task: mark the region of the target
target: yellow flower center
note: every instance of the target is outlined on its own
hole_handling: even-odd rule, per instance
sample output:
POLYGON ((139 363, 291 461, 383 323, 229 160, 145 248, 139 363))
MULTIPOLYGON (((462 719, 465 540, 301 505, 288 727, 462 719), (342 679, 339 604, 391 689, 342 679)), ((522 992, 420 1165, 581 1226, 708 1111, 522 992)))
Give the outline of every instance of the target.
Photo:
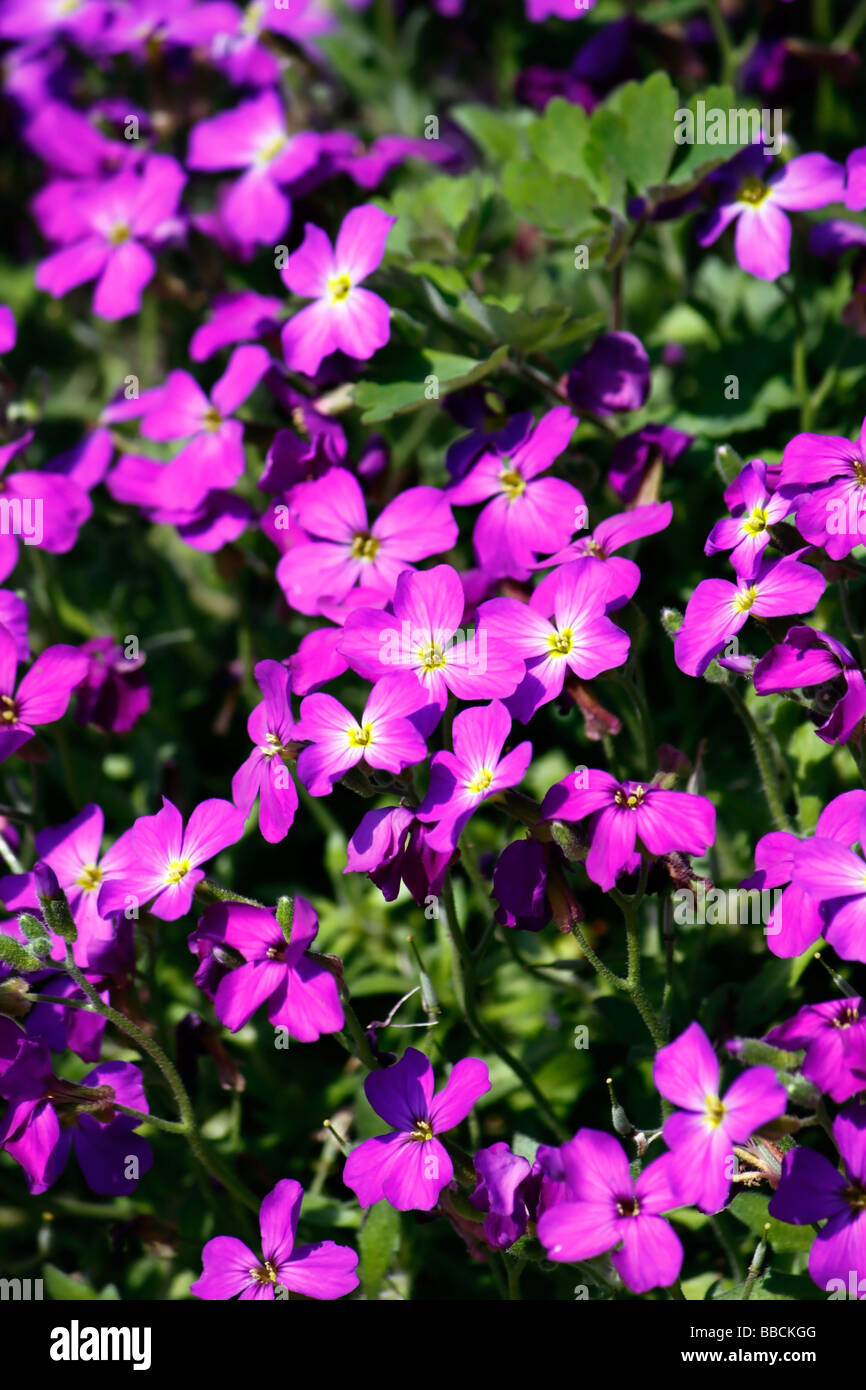
POLYGON ((118 223, 109 231, 108 238, 109 243, 115 246, 121 245, 128 241, 131 235, 131 230, 127 223, 118 223))
POLYGON ((355 534, 351 547, 352 558, 366 560, 372 560, 376 557, 380 543, 377 539, 368 533, 359 532, 355 534))
POLYGON ((190 870, 191 866, 188 860, 180 860, 174 859, 169 862, 167 874, 167 882, 170 884, 176 884, 180 882, 190 870))
POLYGON ((277 1279, 277 1272, 275 1267, 271 1261, 266 1261, 264 1265, 254 1267, 249 1270, 250 1275, 258 1282, 262 1284, 272 1283, 275 1284, 277 1279))
POLYGON ((618 1199, 616 1205, 619 1216, 632 1216, 636 1217, 640 1211, 640 1203, 636 1197, 618 1199))
POLYGON ((526 481, 516 469, 505 469, 500 475, 500 481, 503 490, 512 502, 525 491, 526 481))
POLYGON ((76 881, 77 886, 81 887, 86 892, 91 892, 96 890, 99 886, 103 878, 103 871, 95 864, 91 864, 82 866, 81 872, 76 881))
POLYGON ((345 274, 341 274, 328 280, 327 289, 332 304, 343 302, 349 294, 351 289, 351 282, 349 276, 345 274))
POLYGON ((617 790, 614 797, 615 804, 620 807, 630 809, 634 809, 643 803, 645 794, 642 786, 639 786, 634 792, 628 793, 621 789, 617 790))
POLYGON ((468 784, 468 789, 475 794, 480 794, 485 792, 489 787, 493 779, 493 774, 488 768, 482 768, 477 772, 475 776, 468 784))
POLYGON ((245 35, 257 35, 260 31, 260 22, 263 17, 266 8, 264 3, 253 3, 246 8, 240 26, 240 32, 245 35))
POLYGON ((416 1142, 426 1142, 432 1140, 433 1136, 433 1130, 431 1124, 426 1119, 416 1119, 414 1123, 414 1127, 411 1133, 411 1139, 416 1142))
POLYGON ((566 656, 571 653, 573 646, 573 634, 571 629, 563 629, 562 631, 549 636, 547 640, 549 649, 552 656, 566 656))
POLYGON ((259 164, 267 164, 279 154, 286 144, 286 136, 281 133, 274 137, 265 145, 258 152, 257 160, 259 164))
POLYGON ((210 406, 205 412, 202 418, 202 422, 205 429, 209 431, 215 431, 220 428, 223 421, 221 414, 214 406, 210 406))
POLYGON ((770 189, 761 179, 755 176, 749 176, 744 182, 738 194, 738 200, 753 206, 760 205, 769 195, 770 189))
POLYGON ((844 1189, 843 1188, 842 1195, 852 1211, 857 1213, 866 1212, 866 1189, 860 1181, 856 1180, 844 1189))
POLYGON ((853 460, 853 469, 854 479, 858 487, 866 487, 866 466, 861 460, 853 460))
POLYGON ((445 667, 446 661, 443 649, 434 641, 418 649, 418 656, 422 669, 426 671, 433 671, 445 667))
POLYGON ((724 1104, 718 1096, 710 1095, 705 1096, 705 1120, 711 1127, 716 1128, 720 1126, 724 1118, 726 1111, 724 1104))
POLYGON ((367 748, 371 742, 373 737, 373 726, 369 723, 362 726, 350 727, 347 731, 347 737, 350 746, 356 748, 367 748))
POLYGON ((3 694, 0 698, 0 721, 7 723, 15 723, 18 717, 17 704, 13 697, 3 694))
POLYGON ((768 519, 768 515, 766 509, 759 507, 755 507, 750 516, 743 524, 743 528, 749 535, 755 536, 760 534, 767 529, 768 519))
POLYGON ((737 594, 733 601, 733 606, 735 611, 742 612, 748 611, 753 605, 757 597, 757 591, 755 586, 751 585, 746 589, 737 594))

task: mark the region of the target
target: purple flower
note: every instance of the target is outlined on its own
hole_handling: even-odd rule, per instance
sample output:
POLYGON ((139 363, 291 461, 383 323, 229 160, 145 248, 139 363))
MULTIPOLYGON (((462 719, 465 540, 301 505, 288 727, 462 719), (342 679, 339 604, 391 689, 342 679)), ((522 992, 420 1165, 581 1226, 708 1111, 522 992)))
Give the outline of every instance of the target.
POLYGON ((425 758, 427 752, 425 740, 409 718, 427 703, 425 695, 417 678, 408 674, 383 677, 373 687, 359 720, 331 695, 320 693, 309 695, 303 700, 295 737, 312 745, 302 750, 298 759, 298 776, 313 796, 329 795, 336 782, 351 768, 363 761, 369 768, 381 769, 395 774, 425 758))
POLYGON ((426 839, 433 850, 455 849, 464 826, 483 801, 518 784, 525 774, 532 756, 532 744, 525 740, 503 758, 502 750, 511 730, 511 720, 504 704, 494 700, 490 705, 463 710, 453 721, 452 739, 454 752, 440 751, 432 759, 429 789, 416 815, 420 821, 435 824, 426 839))
POLYGON ((270 843, 277 843, 284 839, 293 823, 298 804, 297 792, 285 760, 295 733, 289 702, 292 675, 284 665, 271 659, 257 663, 254 669, 255 678, 264 696, 263 701, 255 707, 248 718, 247 731, 255 746, 232 780, 232 799, 245 818, 259 796, 259 825, 263 838, 270 843))
POLYGON ((384 299, 359 286, 381 263, 389 230, 397 220, 370 204, 354 208, 343 221, 334 248, 324 231, 312 224, 306 224, 304 241, 280 274, 291 293, 316 301, 293 316, 281 331, 286 362, 289 368, 314 377, 323 359, 338 350, 350 357, 365 361, 388 342, 390 335, 390 312, 384 299))
POLYGON ((693 437, 668 426, 649 424, 635 432, 622 436, 614 447, 607 481, 622 502, 628 504, 635 498, 645 477, 656 464, 670 465, 693 444, 693 437))
POLYGON ((817 1286, 828 1292, 832 1281, 840 1280, 843 1288, 848 1291, 851 1271, 855 1273, 859 1295, 866 1272, 866 1107, 853 1105, 837 1115, 833 1123, 833 1135, 847 1170, 842 1173, 824 1156, 803 1147, 793 1149, 784 1155, 781 1181, 769 1204, 769 1214, 775 1219, 794 1225, 805 1225, 825 1221, 810 1249, 809 1272, 817 1286))
POLYGON ((634 595, 640 582, 640 570, 633 561, 617 556, 615 552, 637 540, 659 532, 670 524, 673 513, 672 503, 666 502, 638 506, 605 519, 589 535, 576 537, 563 549, 538 563, 538 568, 564 564, 582 557, 592 557, 603 564, 602 575, 606 584, 606 610, 610 612, 625 605, 634 595))
POLYGON ((484 1236, 493 1249, 506 1249, 524 1234, 529 1220, 525 1189, 533 1167, 527 1159, 513 1153, 507 1143, 499 1142, 475 1153, 473 1161, 478 1178, 476 1189, 469 1199, 471 1204, 486 1214, 483 1224, 484 1236))
POLYGON ((492 893, 498 904, 495 913, 496 921, 513 929, 538 931, 544 928, 550 920, 551 914, 546 895, 548 872, 546 848, 534 838, 516 840, 507 846, 498 857, 493 874, 492 893))
POLYGON ((12 350, 15 346, 17 338, 17 328, 15 319, 12 309, 5 305, 0 305, 0 354, 4 354, 12 350))
POLYGON ((520 437, 505 454, 501 438, 484 452, 464 477, 449 489, 447 496, 455 506, 488 501, 476 523, 472 541, 480 566, 491 577, 509 576, 525 579, 534 567, 538 550, 555 550, 566 544, 573 532, 575 515, 586 515, 582 494, 570 484, 559 478, 538 478, 566 448, 578 422, 569 409, 565 406, 552 408, 533 428, 530 415, 518 417, 521 427, 520 437))
POLYGON ((150 708, 151 692, 143 674, 144 654, 126 655, 126 648, 107 635, 83 643, 80 650, 89 660, 84 678, 75 691, 76 701, 75 718, 82 727, 91 724, 105 732, 125 733, 130 731, 140 717, 150 708))
POLYGON ((510 712, 524 724, 529 721, 537 709, 559 696, 569 672, 586 681, 627 661, 630 637, 606 616, 608 585, 603 567, 590 557, 566 564, 549 575, 538 585, 527 604, 512 598, 497 598, 484 603, 478 609, 479 631, 488 633, 488 646, 504 645, 526 662, 526 675, 514 694, 505 702, 510 712))
POLYGON ((223 215, 239 240, 270 244, 285 234, 291 215, 291 204, 279 186, 298 178, 317 162, 319 151, 319 138, 309 131, 288 135, 283 102, 276 91, 268 90, 230 110, 201 121, 191 129, 187 161, 187 169, 212 171, 239 168, 245 171, 228 193, 222 209, 223 215))
POLYGON ((650 388, 650 361, 645 348, 635 335, 625 332, 612 332, 596 338, 590 348, 575 361, 567 380, 567 396, 577 410, 601 415, 639 409, 646 403, 650 388))
POLYGON ((344 468, 331 468, 322 478, 296 486, 291 493, 291 512, 308 538, 284 553, 275 573, 290 605, 309 615, 320 611, 323 598, 340 603, 357 583, 390 596, 402 571, 413 568, 413 562, 452 549, 459 532, 451 511, 449 495, 433 487, 414 487, 401 492, 383 510, 371 526, 368 522, 364 497, 358 480, 344 468))
POLYGON ((840 641, 808 626, 795 626, 788 630, 783 641, 774 646, 756 665, 753 675, 754 690, 761 696, 788 690, 828 686, 840 679, 844 682, 844 693, 837 697, 832 695, 834 702, 827 718, 815 731, 827 743, 846 743, 861 725, 866 711, 866 682, 858 661, 840 641))
POLYGON ((612 1249, 612 1263, 625 1284, 635 1293, 644 1293, 653 1288, 671 1286, 679 1276, 683 1257, 681 1241, 661 1214, 681 1205, 671 1186, 670 1154, 651 1162, 635 1180, 631 1175, 628 1158, 620 1143, 612 1136, 598 1130, 582 1129, 560 1149, 568 1189, 565 1199, 544 1213, 538 1222, 538 1235, 550 1260, 567 1263, 589 1259, 612 1249))
POLYGON ((359 1258, 353 1250, 330 1241, 295 1247, 296 1232, 304 1191, 296 1180, 282 1179, 263 1201, 260 1212, 261 1258, 236 1237, 218 1236, 207 1242, 202 1252, 203 1274, 189 1287, 192 1294, 204 1300, 228 1300, 239 1294, 240 1300, 274 1300, 276 1285, 307 1298, 334 1301, 358 1287, 355 1271, 359 1258))
POLYGON ((788 1098, 773 1069, 764 1065, 745 1070, 721 1097, 720 1092, 720 1065, 705 1033, 697 1023, 692 1023, 678 1038, 657 1052, 653 1069, 654 1083, 661 1094, 680 1108, 664 1122, 663 1137, 673 1152, 672 1177, 683 1201, 712 1214, 725 1206, 733 1174, 731 1164, 735 1144, 746 1142, 757 1129, 784 1114, 788 1098))
POLYGON ((48 648, 37 658, 16 688, 18 653, 15 637, 0 624, 0 761, 6 759, 35 735, 35 726, 56 722, 66 711, 72 690, 87 673, 87 657, 75 648, 64 644, 58 644, 48 648))
POLYGON ((858 440, 852 442, 843 437, 800 433, 788 443, 783 454, 779 490, 786 496, 793 497, 797 510, 797 529, 808 542, 824 548, 831 559, 840 560, 861 544, 866 533, 866 489, 866 420, 864 420, 858 440))
POLYGON ((551 787, 542 804, 541 821, 559 820, 576 823, 590 816, 589 830, 591 844, 586 861, 586 872, 606 892, 613 887, 620 873, 633 870, 640 861, 635 847, 640 844, 652 855, 662 855, 677 851, 702 856, 715 839, 715 808, 706 797, 631 781, 620 783, 606 771, 582 768, 551 787))
POLYGON ((318 931, 318 919, 310 903, 299 895, 294 901, 290 943, 286 939, 274 914, 267 909, 234 902, 212 904, 205 910, 195 931, 187 938, 194 953, 200 945, 227 946, 240 953, 246 963, 222 976, 214 1000, 215 1014, 230 1031, 237 1032, 264 1005, 271 1025, 285 1027, 291 1036, 307 1043, 343 1028, 344 1018, 334 974, 307 954, 318 931))
POLYGON ((181 370, 172 372, 162 387, 147 394, 140 432, 149 439, 160 441, 189 439, 181 450, 160 472, 157 504, 167 507, 180 506, 186 512, 195 511, 212 489, 228 488, 241 476, 245 467, 242 423, 231 417, 256 387, 270 365, 270 357, 263 347, 243 346, 233 352, 227 367, 208 397, 191 375, 181 370))
POLYGON ((556 17, 568 20, 578 19, 595 7, 595 0, 582 0, 578 3, 574 0, 525 0, 527 18, 532 22, 541 22, 551 17, 556 17))
POLYGON ((393 617, 379 610, 363 608, 348 615, 338 647, 354 670, 371 681, 400 669, 413 671, 422 683, 431 703, 441 711, 446 707, 449 689, 460 699, 471 700, 511 695, 524 676, 525 662, 501 643, 488 644, 483 633, 468 631, 465 640, 453 642, 454 635, 465 636, 460 629, 465 604, 464 591, 457 572, 448 565, 440 565, 424 572, 399 574, 393 598, 393 617))
POLYGON ((468 1114, 477 1100, 491 1088, 487 1064, 475 1058, 465 1058, 455 1065, 444 1088, 434 1096, 433 1065, 423 1053, 408 1047, 400 1061, 390 1068, 369 1073, 364 1082, 365 1095, 373 1110, 391 1126, 393 1132, 362 1141, 350 1154, 343 1171, 344 1183, 353 1190, 364 1209, 385 1198, 396 1210, 432 1210, 442 1190, 453 1178, 453 1165, 447 1149, 437 1136, 455 1128, 468 1114))
POLYGON ((761 460, 755 460, 747 465, 725 491, 725 500, 731 511, 733 519, 722 520, 714 526, 704 548, 706 555, 731 550, 730 560, 738 576, 743 579, 752 579, 759 568, 763 553, 770 539, 769 527, 780 521, 793 510, 793 502, 778 493, 771 493, 767 485, 767 465, 761 460))
POLYGON ((866 1009, 862 998, 854 996, 802 1007, 794 1017, 772 1029, 767 1035, 767 1041, 785 1049, 805 1049, 806 1054, 801 1069, 803 1074, 836 1103, 842 1103, 866 1088, 866 1075, 864 1071, 864 1045, 866 1041, 866 1009))
POLYGON ((93 298, 93 313, 108 319, 119 319, 139 311, 142 293, 157 269, 148 245, 157 245, 177 229, 176 208, 186 177, 178 163, 167 155, 152 155, 140 173, 125 171, 74 195, 76 220, 72 242, 38 264, 35 285, 58 299, 83 282, 98 279, 93 298))
POLYGON ((707 246, 713 243, 730 223, 736 219, 735 248, 737 260, 743 269, 759 278, 772 281, 789 270, 790 260, 791 223, 785 212, 823 207, 843 199, 844 169, 822 153, 797 156, 772 174, 766 175, 766 157, 761 147, 749 147, 724 169, 721 204, 705 218, 698 236, 699 245, 707 246))
POLYGON ((419 907, 428 905, 431 895, 439 896, 452 856, 451 848, 438 852, 429 846, 429 830, 416 819, 413 811, 403 805, 373 810, 366 813, 350 840, 347 849, 347 864, 343 872, 366 872, 388 902, 395 900, 403 881, 419 907))
POLYGON ((174 921, 186 914, 191 906, 195 886, 206 876, 199 866, 242 837, 245 816, 227 801, 220 799, 205 799, 194 810, 184 831, 182 813, 164 796, 163 809, 154 815, 139 817, 134 824, 115 844, 118 874, 100 887, 97 905, 99 913, 105 916, 133 905, 137 908, 152 900, 151 913, 162 920, 174 921))
POLYGON ((801 550, 792 555, 762 561, 752 579, 739 578, 736 585, 727 580, 707 579, 698 584, 688 603, 683 623, 676 635, 674 646, 675 660, 679 669, 689 675, 700 676, 731 639, 744 625, 750 615, 763 618, 811 612, 824 592, 826 581, 816 569, 799 562, 801 550))
POLYGON ((115 1102, 148 1113, 140 1070, 128 1062, 114 1061, 100 1064, 74 1085, 54 1076, 45 1041, 20 1040, 14 1062, 0 1074, 0 1093, 9 1103, 0 1127, 0 1144, 23 1167, 31 1194, 45 1192, 62 1173, 73 1148, 89 1188, 105 1196, 128 1194, 136 1189, 139 1177, 153 1165, 152 1151, 148 1142, 134 1133, 140 1120, 114 1112, 115 1102))

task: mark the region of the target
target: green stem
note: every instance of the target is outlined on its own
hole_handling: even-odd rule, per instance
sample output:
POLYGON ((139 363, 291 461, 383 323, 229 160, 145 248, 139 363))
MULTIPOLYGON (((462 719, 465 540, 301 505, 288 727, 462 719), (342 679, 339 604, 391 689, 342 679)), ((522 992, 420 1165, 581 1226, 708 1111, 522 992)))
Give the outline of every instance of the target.
POLYGON ((379 1069, 379 1064, 374 1055, 366 1034, 350 1002, 347 991, 343 990, 341 999, 346 1025, 355 1043, 359 1059, 369 1071, 375 1071, 379 1069))
POLYGON ((713 30, 719 48, 720 64, 720 84, 725 85, 732 84, 735 73, 735 56, 730 34, 720 0, 706 0, 706 7, 708 18, 713 30))
POLYGON ((513 1056, 480 1018, 477 1010, 474 962, 459 924, 450 877, 446 878, 442 891, 448 931, 454 955, 455 986, 461 1010, 472 1033, 502 1059, 533 1098, 540 1112, 560 1142, 566 1142, 572 1135, 559 1122, 527 1069, 519 1059, 513 1056))
POLYGON ((20 875, 26 872, 2 834, 0 834, 0 855, 12 873, 20 875))
POLYGON ((186 1126, 181 1122, 176 1122, 165 1120, 150 1113, 144 1112, 115 1102, 112 1107, 115 1111, 137 1119, 141 1123, 146 1123, 168 1132, 186 1134, 186 1126))
POLYGON ((773 767, 771 751, 765 736, 756 723, 738 692, 730 684, 724 687, 748 734, 759 772, 766 800, 776 829, 795 834, 794 827, 785 810, 781 794, 773 767))

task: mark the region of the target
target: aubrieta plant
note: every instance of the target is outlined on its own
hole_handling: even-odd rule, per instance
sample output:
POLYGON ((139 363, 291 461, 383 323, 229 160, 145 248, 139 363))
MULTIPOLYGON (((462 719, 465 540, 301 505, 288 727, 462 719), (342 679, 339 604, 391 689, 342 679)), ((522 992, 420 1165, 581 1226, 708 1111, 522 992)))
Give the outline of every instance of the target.
POLYGON ((861 56, 866 4, 638 0, 0 0, 3 106, 0 367, 0 1186, 4 1275, 37 1275, 54 1297, 178 1300, 866 1300, 866 135, 861 56))

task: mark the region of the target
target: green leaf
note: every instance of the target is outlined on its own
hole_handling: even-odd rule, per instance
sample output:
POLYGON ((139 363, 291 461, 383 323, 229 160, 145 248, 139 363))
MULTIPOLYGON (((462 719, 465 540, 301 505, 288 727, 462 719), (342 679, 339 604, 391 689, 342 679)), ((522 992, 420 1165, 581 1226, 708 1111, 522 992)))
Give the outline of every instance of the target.
POLYGON ((502 164, 516 153, 523 153, 526 147, 525 131, 534 118, 529 109, 504 113, 483 105, 467 104, 452 108, 450 115, 475 142, 492 163, 502 164))
POLYGON ((630 82, 620 89, 607 105, 619 116, 625 132, 615 151, 617 163, 633 187, 639 192, 661 182, 666 176, 674 155, 675 114, 679 106, 679 96, 666 72, 657 71, 642 83, 630 82))
POLYGON ((730 1211, 738 1220, 758 1236, 763 1236, 765 1225, 769 1223, 770 1228, 765 1237, 775 1251, 806 1251, 810 1249, 815 1238, 815 1233, 811 1226, 795 1226, 776 1220, 768 1215, 769 1198, 765 1194, 753 1191, 737 1193, 730 1206, 730 1211))
POLYGON ((500 346, 486 359, 480 362, 468 357, 433 350, 419 351, 403 351, 399 353, 399 378, 386 383, 368 381, 359 383, 353 391, 354 400, 363 410, 363 423, 375 423, 417 409, 435 397, 427 397, 428 377, 437 378, 439 397, 477 382, 496 370, 508 354, 508 346, 500 346))
POLYGON ((587 173, 583 152, 589 133, 589 117, 583 108, 560 97, 554 97, 548 104, 542 116, 538 117, 528 129, 527 136, 531 150, 552 172, 584 177, 587 173))
POLYGON ((400 1237, 400 1214, 384 1199, 372 1206, 360 1232, 358 1240, 360 1256, 360 1276, 365 1295, 370 1300, 377 1299, 379 1291, 399 1245, 400 1237))
POLYGON ((50 1298, 55 1301, 118 1301, 120 1296, 115 1286, 110 1284, 99 1293, 89 1284, 82 1279, 68 1275, 52 1264, 46 1264, 43 1268, 43 1279, 50 1298))
MULTIPOLYGON (((744 147, 741 143, 725 140, 722 144, 692 143, 688 145, 688 154, 676 165, 670 180, 677 185, 690 185, 719 165, 734 156, 744 147)), ((737 97, 730 86, 713 86, 704 92, 698 93, 689 102, 688 109, 695 119, 694 134, 704 133, 713 134, 712 130, 701 131, 701 123, 698 118, 698 103, 702 101, 704 113, 708 113, 713 109, 727 112, 744 110, 742 99, 737 97)))
POLYGON ((541 231, 548 234, 564 233, 577 236, 592 223, 595 200, 592 190, 584 181, 563 173, 551 174, 534 161, 511 160, 503 170, 503 192, 511 204, 516 215, 533 224, 541 231))

